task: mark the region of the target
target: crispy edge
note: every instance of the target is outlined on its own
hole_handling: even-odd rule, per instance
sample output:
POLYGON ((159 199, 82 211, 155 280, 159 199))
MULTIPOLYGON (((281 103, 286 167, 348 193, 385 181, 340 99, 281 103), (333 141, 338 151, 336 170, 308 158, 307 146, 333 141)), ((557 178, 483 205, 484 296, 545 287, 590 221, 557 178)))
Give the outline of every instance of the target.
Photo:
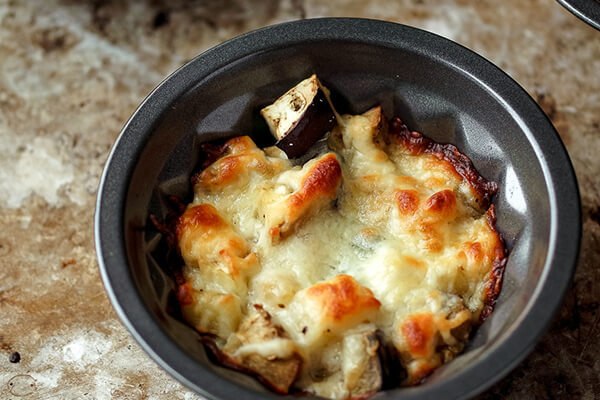
POLYGON ((389 128, 389 136, 395 140, 412 155, 425 154, 430 154, 434 156, 439 160, 443 160, 450 164, 455 172, 468 182, 476 196, 476 200, 483 209, 487 209, 491 203, 492 196, 497 192, 498 188, 497 184, 482 177, 476 170, 470 159, 459 151, 457 147, 451 144, 440 144, 428 138, 417 132, 411 132, 401 119, 395 117, 390 121, 389 128))
POLYGON ((486 283, 484 306, 480 314, 479 323, 485 321, 493 311, 498 298, 502 289, 503 277, 507 261, 507 250, 502 237, 496 229, 496 217, 494 205, 492 203, 486 214, 487 221, 488 225, 496 237, 496 244, 494 248, 495 257, 492 266, 487 284, 486 283))

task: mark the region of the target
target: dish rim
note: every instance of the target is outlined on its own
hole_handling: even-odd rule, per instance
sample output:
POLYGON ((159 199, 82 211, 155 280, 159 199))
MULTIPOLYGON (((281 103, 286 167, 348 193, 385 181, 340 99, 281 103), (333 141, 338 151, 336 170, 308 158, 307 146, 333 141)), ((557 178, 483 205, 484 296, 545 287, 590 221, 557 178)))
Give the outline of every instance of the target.
POLYGON ((557 0, 558 3, 575 16, 597 30, 600 30, 600 2, 591 0, 557 0))
MULTIPOLYGON (((360 18, 319 18, 280 23, 246 33, 207 50, 171 74, 156 87, 139 106, 122 129, 107 159, 98 190, 94 222, 95 245, 101 277, 109 298, 118 316, 133 337, 158 365, 189 388, 210 399, 229 398, 241 395, 250 399, 270 398, 281 399, 278 395, 257 392, 225 378, 203 366, 174 342, 160 327, 138 293, 128 263, 123 220, 129 182, 140 154, 161 112, 198 82, 229 64, 256 53, 311 41, 336 40, 400 49, 409 47, 418 54, 433 58, 466 75, 493 95, 519 124, 540 160, 548 189, 551 215, 549 247, 540 282, 520 318, 489 347, 486 355, 446 380, 430 384, 425 392, 418 387, 401 389, 403 398, 416 399, 425 394, 432 396, 443 393, 445 398, 462 399, 476 395, 496 383, 526 357, 544 333, 561 304, 574 272, 579 251, 581 232, 581 218, 579 192, 575 174, 564 145, 548 118, 529 94, 504 72, 483 57, 450 40, 423 30, 391 22, 360 18), (276 43, 265 38, 276 38, 276 43)), ((377 398, 393 398, 395 394, 389 391, 379 393, 377 398)))

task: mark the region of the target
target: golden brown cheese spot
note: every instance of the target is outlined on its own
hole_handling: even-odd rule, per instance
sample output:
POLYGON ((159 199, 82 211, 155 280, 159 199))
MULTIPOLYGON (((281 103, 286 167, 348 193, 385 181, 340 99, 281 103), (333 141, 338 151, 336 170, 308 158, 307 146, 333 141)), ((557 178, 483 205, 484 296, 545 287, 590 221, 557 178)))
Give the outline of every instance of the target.
POLYGON ((429 357, 434 349, 434 345, 433 341, 434 337, 434 330, 433 317, 429 314, 416 314, 407 318, 401 325, 401 332, 408 345, 412 355, 418 357, 429 357))
POLYGON ((249 137, 245 136, 231 139, 225 143, 223 156, 215 161, 194 178, 194 185, 211 191, 223 189, 247 177, 251 171, 256 171, 262 174, 267 174, 273 167, 266 157, 263 151, 259 149, 249 137))
POLYGON ((303 180, 301 190, 293 196, 292 202, 302 204, 307 199, 318 196, 333 197, 341 180, 342 175, 340 165, 336 157, 333 153, 329 153, 324 157, 313 167, 307 177, 303 180))
POLYGON ((417 191, 412 189, 410 190, 396 190, 394 194, 397 203, 398 209, 401 215, 413 215, 417 211, 419 204, 419 195, 417 191))
POLYGON ((231 254, 240 256, 247 254, 247 245, 242 237, 236 234, 229 225, 219 214, 215 207, 209 204, 200 204, 188 208, 179 218, 176 231, 182 252, 184 258, 194 245, 198 245, 197 240, 202 240, 207 243, 212 240, 218 240, 217 247, 222 247, 215 250, 220 256, 225 250, 231 254))
POLYGON ((425 210, 431 213, 440 215, 441 216, 449 216, 455 208, 456 202, 456 198, 452 190, 444 190, 433 194, 433 195, 428 198, 425 204, 425 210))
POLYGON ((227 248, 234 252, 236 254, 241 254, 245 253, 247 249, 247 245, 243 238, 239 237, 233 237, 229 239, 227 244, 227 248))
MULTIPOLYGON (((184 259, 201 257, 202 258, 217 256, 228 265, 230 265, 233 273, 237 268, 236 264, 240 257, 245 257, 249 253, 247 244, 243 238, 233 231, 231 227, 219 214, 215 207, 209 204, 200 204, 188 208, 180 217, 176 229, 181 251, 184 259)), ((254 260, 247 260, 248 263, 254 260)))
POLYGON ((247 161, 248 156, 229 156, 220 159, 214 163, 211 167, 204 170, 199 176, 198 183, 206 187, 215 188, 224 186, 232 183, 241 173, 244 167, 244 161, 247 161))
POLYGON ((282 236, 291 231, 294 225, 303 217, 318 210, 336 197, 337 189, 340 184, 342 176, 341 167, 336 156, 332 153, 328 153, 316 161, 303 177, 298 190, 287 197, 283 204, 277 203, 272 206, 270 214, 271 218, 270 225, 268 232, 271 237, 275 238, 282 236))
POLYGON ((466 251, 467 256, 468 255, 469 259, 473 261, 474 262, 480 262, 483 260, 484 256, 484 252, 481 243, 477 242, 473 242, 475 243, 465 243, 466 251))
POLYGON ((249 136, 241 136, 239 137, 235 137, 228 140, 225 145, 227 150, 225 154, 239 154, 257 150, 258 149, 255 144, 249 136))
POLYGON ((306 295, 308 298, 319 304, 323 314, 327 317, 337 322, 342 322, 344 319, 351 318, 366 311, 377 310, 381 304, 374 296, 370 289, 363 287, 352 277, 348 275, 339 275, 331 280, 312 286, 307 290, 306 295))
POLYGON ((442 222, 450 221, 457 217, 458 210, 456 197, 452 190, 442 190, 431 195, 425 202, 423 206, 423 212, 418 224, 418 231, 422 234, 425 241, 425 245, 428 250, 434 253, 438 253, 442 251, 445 243, 445 237, 442 222))
POLYGON ((181 254, 186 264, 183 272, 185 280, 191 284, 195 290, 209 286, 218 291, 230 292, 243 298, 246 294, 247 288, 247 279, 258 269, 259 263, 255 253, 250 252, 248 243, 221 217, 215 207, 209 204, 199 204, 201 205, 190 206, 179 218, 176 230, 181 254))
POLYGON ((177 226, 177 236, 180 241, 185 230, 190 229, 220 229, 226 225, 225 221, 220 216, 217 211, 212 205, 206 204, 201 204, 195 206, 189 207, 179 219, 177 226))
POLYGON ((278 227, 271 227, 268 232, 270 237, 278 237, 280 234, 280 228, 278 227))
POLYGON ((422 261, 410 256, 403 256, 402 258, 405 264, 412 266, 410 267, 420 268, 424 267, 425 264, 422 261))

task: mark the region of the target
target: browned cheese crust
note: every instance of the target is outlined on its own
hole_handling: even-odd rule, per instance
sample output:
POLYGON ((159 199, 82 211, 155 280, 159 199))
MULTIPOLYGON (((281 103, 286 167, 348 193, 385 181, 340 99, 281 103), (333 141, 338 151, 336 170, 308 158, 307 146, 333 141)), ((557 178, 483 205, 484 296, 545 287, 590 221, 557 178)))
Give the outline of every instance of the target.
POLYGON ((461 352, 473 328, 490 316, 501 289, 508 253, 496 226, 495 208, 491 201, 499 187, 481 176, 469 159, 452 144, 440 144, 410 129, 397 117, 387 122, 378 106, 358 116, 339 116, 328 142, 330 150, 296 167, 276 148, 259 149, 248 136, 235 137, 219 145, 204 144, 202 170, 192 178, 195 197, 176 221, 174 234, 185 265, 178 277, 177 297, 184 319, 203 335, 203 340, 221 365, 252 375, 277 393, 307 393, 329 398, 365 399, 384 387, 419 384, 438 367, 461 352))
MULTIPOLYGON (((389 136, 400 144, 410 153, 415 155, 422 154, 432 154, 441 161, 448 163, 454 171, 470 184, 481 208, 486 209, 487 220, 490 227, 496 234, 497 242, 495 246, 495 257, 486 290, 486 296, 485 305, 480 315, 480 324, 492 313, 502 287, 502 280, 507 260, 507 252, 503 239, 496 228, 496 220, 495 207, 491 202, 492 197, 497 193, 498 187, 494 181, 488 181, 480 175, 469 158, 460 152, 457 147, 451 144, 443 144, 437 143, 418 132, 410 131, 400 118, 395 117, 390 120, 389 127, 389 136)), ((410 194, 402 193, 398 200, 401 207, 409 212, 414 209, 414 202, 410 194)))
POLYGON ((396 117, 390 121, 389 128, 389 133, 390 137, 399 142, 409 153, 414 155, 423 154, 432 154, 441 161, 449 163, 455 172, 468 181, 472 188, 476 197, 482 208, 488 208, 490 204, 492 196, 497 192, 498 188, 496 183, 485 179, 477 172, 470 159, 459 151, 454 145, 437 143, 418 132, 410 131, 400 118, 396 117))

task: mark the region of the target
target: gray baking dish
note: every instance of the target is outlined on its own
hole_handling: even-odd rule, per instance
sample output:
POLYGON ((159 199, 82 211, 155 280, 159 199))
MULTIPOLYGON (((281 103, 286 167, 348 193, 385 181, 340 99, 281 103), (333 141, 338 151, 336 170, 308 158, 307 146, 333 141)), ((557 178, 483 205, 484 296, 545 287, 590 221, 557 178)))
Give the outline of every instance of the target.
POLYGON ((361 19, 325 19, 296 21, 268 27, 241 36, 210 49, 168 77, 144 101, 126 124, 111 152, 99 188, 95 220, 96 247, 102 279, 115 310, 133 336, 150 356, 180 382, 210 399, 249 399, 282 398, 268 391, 253 378, 222 367, 210 360, 196 332, 180 319, 173 298, 174 283, 165 259, 165 240, 149 220, 150 213, 163 220, 169 210, 169 195, 184 201, 191 199, 190 175, 197 169, 200 143, 248 133, 261 145, 271 144, 257 111, 302 79, 314 73, 332 90, 335 104, 343 112, 359 113, 379 103, 388 117, 400 116, 410 128, 443 143, 453 143, 468 156, 485 179, 497 181, 500 190, 494 200, 498 217, 497 225, 510 251, 502 291, 494 313, 474 334, 464 354, 436 371, 421 386, 386 390, 375 395, 372 399, 464 399, 480 393, 509 372, 528 354, 545 330, 560 305, 574 270, 579 248, 581 225, 578 186, 568 155, 555 129, 533 99, 514 81, 494 65, 462 46, 430 33, 394 23, 361 19))
POLYGON ((600 0, 557 0, 562 6, 574 15, 591 26, 600 31, 600 0))

